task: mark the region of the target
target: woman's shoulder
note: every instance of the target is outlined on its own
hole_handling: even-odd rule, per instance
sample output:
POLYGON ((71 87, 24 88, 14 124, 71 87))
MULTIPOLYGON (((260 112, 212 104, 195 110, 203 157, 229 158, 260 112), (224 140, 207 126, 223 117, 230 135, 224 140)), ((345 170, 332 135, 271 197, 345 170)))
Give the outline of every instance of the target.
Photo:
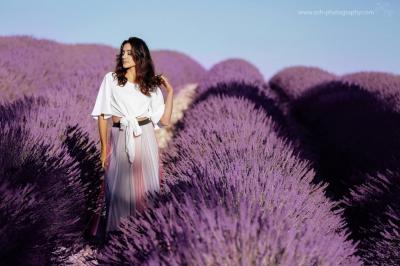
POLYGON ((155 85, 152 91, 150 91, 150 94, 155 96, 161 94, 162 94, 162 92, 160 86, 156 85, 156 87, 155 85))
POLYGON ((118 80, 115 72, 110 71, 108 72, 104 75, 104 80, 106 80, 108 84, 112 86, 113 84, 115 84, 113 85, 118 84, 118 80))
POLYGON ((110 71, 108 72, 104 75, 105 78, 110 79, 114 79, 115 72, 110 71))

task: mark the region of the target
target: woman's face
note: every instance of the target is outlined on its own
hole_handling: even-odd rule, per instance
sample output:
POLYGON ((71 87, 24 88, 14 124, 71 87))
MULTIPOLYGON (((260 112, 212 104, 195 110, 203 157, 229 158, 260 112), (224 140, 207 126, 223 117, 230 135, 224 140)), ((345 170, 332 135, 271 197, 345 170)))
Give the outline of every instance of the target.
POLYGON ((123 67, 127 69, 128 69, 135 66, 135 63, 132 56, 133 52, 132 48, 130 43, 125 43, 127 44, 124 44, 121 57, 122 59, 123 67))

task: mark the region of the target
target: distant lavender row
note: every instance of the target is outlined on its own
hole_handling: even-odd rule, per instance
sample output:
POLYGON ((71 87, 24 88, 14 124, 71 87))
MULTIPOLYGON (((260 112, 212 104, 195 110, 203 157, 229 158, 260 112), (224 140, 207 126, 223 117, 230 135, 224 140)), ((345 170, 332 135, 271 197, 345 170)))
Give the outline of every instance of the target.
POLYGON ((395 74, 371 71, 359 72, 338 76, 316 67, 295 66, 285 68, 274 75, 269 81, 269 83, 274 90, 279 90, 287 99, 294 100, 300 96, 309 89, 324 82, 338 80, 358 85, 367 90, 385 98, 386 100, 390 100, 387 96, 398 98, 400 83, 400 76, 395 74))
POLYGON ((327 81, 335 80, 335 75, 316 67, 292 66, 294 67, 289 67, 282 70, 277 73, 269 80, 269 84, 273 90, 277 92, 281 96, 283 100, 290 101, 296 99, 300 96, 307 90, 312 87, 327 81))
POLYGON ((152 52, 152 58, 153 58, 156 70, 156 73, 165 73, 169 77, 169 81, 174 88, 177 93, 183 86, 187 84, 198 83, 204 76, 206 71, 200 64, 190 57, 181 53, 176 52, 167 50, 158 50, 152 52))
POLYGON ((115 237, 98 259, 103 263, 140 263, 148 264, 166 261, 172 265, 203 265, 209 263, 234 265, 243 264, 268 264, 291 265, 299 263, 314 264, 359 265, 358 258, 351 255, 355 252, 355 246, 346 240, 346 234, 340 212, 333 213, 329 210, 335 205, 326 199, 323 193, 324 186, 310 184, 314 174, 305 163, 298 160, 289 146, 276 135, 276 126, 263 110, 257 110, 254 104, 243 98, 215 96, 203 101, 187 111, 184 117, 185 128, 172 140, 163 158, 166 184, 164 184, 165 191, 158 206, 135 218, 129 217, 122 223, 123 235, 115 237), (221 119, 214 119, 217 112, 221 119))
POLYGON ((35 38, 27 36, 0 37, 0 90, 8 92, 8 100, 19 98, 23 93, 33 95, 43 89, 51 90, 53 93, 61 87, 73 91, 74 94, 81 94, 93 87, 98 79, 94 79, 98 74, 103 73, 112 66, 113 54, 115 50, 109 47, 92 45, 64 45, 53 41, 35 38))
POLYGON ((345 82, 358 85, 362 88, 370 92, 383 101, 393 110, 400 112, 400 75, 382 72, 374 72, 359 72, 341 76, 341 80, 345 82))
POLYGON ((382 72, 376 72, 372 71, 366 72, 359 72, 338 76, 316 67, 294 66, 283 69, 275 74, 268 82, 271 88, 279 94, 281 98, 281 101, 291 101, 298 98, 309 89, 327 82, 334 81, 342 81, 351 85, 359 85, 362 89, 371 93, 375 96, 383 100, 390 105, 392 109, 399 111, 400 101, 400 75, 382 72))
POLYGON ((218 83, 241 82, 248 84, 252 84, 260 86, 264 83, 264 79, 262 75, 258 69, 253 65, 245 60, 241 59, 229 59, 218 63, 212 66, 212 68, 207 71, 204 76, 200 81, 198 87, 197 92, 199 95, 211 87, 218 85, 218 83))
POLYGON ((316 165, 319 173, 330 182, 329 192, 332 197, 339 198, 353 186, 364 182, 364 173, 371 173, 385 169, 399 169, 400 157, 400 114, 392 110, 388 104, 357 85, 353 85, 340 81, 332 81, 315 87, 309 90, 298 99, 292 103, 291 115, 301 126, 307 130, 307 142, 318 155, 316 165))
MULTIPOLYGON (((61 88, 69 90, 75 95, 88 96, 87 91, 96 90, 99 85, 100 76, 114 68, 115 57, 118 52, 119 47, 115 48, 99 45, 67 45, 48 40, 38 39, 28 36, 0 37, 0 90, 8 93, 8 99, 15 99, 24 94, 34 94, 42 89, 47 90, 51 93, 61 88)), ((178 52, 166 51, 152 51, 155 64, 157 70, 166 74, 173 85, 178 89, 188 83, 197 83, 205 71, 201 65, 189 57, 178 52)))

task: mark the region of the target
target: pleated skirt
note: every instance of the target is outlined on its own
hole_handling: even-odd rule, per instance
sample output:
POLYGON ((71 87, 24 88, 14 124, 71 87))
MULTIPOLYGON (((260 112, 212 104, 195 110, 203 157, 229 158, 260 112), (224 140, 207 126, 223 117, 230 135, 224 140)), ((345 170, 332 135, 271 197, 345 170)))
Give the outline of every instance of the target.
POLYGON ((155 191, 160 192, 160 184, 159 149, 152 122, 141 126, 142 130, 142 134, 134 137, 135 143, 135 158, 133 163, 130 163, 125 149, 125 131, 117 127, 111 127, 107 143, 107 158, 105 163, 104 184, 105 206, 106 213, 105 222, 105 232, 117 230, 121 217, 135 216, 138 211, 142 211, 153 205, 147 194, 155 191))

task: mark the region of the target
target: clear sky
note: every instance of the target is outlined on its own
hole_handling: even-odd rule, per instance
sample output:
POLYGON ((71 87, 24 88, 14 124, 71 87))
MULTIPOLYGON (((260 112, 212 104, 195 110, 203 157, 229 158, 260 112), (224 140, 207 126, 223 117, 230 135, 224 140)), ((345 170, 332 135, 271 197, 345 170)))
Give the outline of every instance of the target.
POLYGON ((39 38, 44 38, 66 43, 97 43, 118 47, 122 41, 130 36, 137 36, 145 40, 150 49, 170 49, 186 53, 208 69, 214 64, 227 58, 243 58, 257 66, 267 79, 283 68, 295 65, 317 66, 334 73, 341 74, 364 70, 385 71, 400 74, 400 1, 396 0, 385 1, 365 0, 282 0, 278 1, 260 0, 197 0, 166 0, 162 1, 146 0, 141 1, 67 0, 63 1, 47 0, 24 1, 18 0, 0 1, 0 35, 29 35, 39 38))

